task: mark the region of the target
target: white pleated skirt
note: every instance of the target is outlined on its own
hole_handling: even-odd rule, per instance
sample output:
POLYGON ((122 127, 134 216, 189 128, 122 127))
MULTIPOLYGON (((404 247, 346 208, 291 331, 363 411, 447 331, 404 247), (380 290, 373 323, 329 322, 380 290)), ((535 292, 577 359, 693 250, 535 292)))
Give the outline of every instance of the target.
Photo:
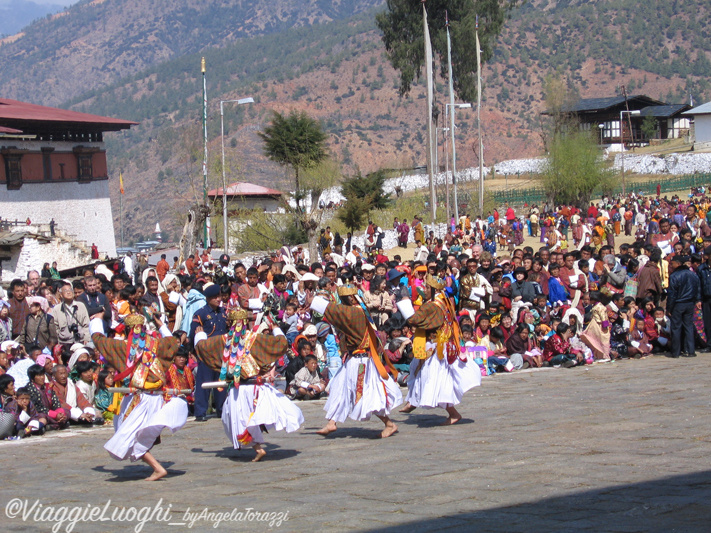
POLYGON ((380 376, 373 360, 369 357, 351 357, 338 371, 329 384, 329 396, 325 406, 326 418, 342 424, 349 417, 354 420, 363 421, 369 420, 372 414, 383 416, 388 416, 392 410, 401 404, 403 400, 399 385, 390 377, 384 381, 380 376), (358 376, 358 370, 360 363, 365 365, 362 397, 356 403, 356 396, 358 376))
POLYGON ((125 413, 134 395, 129 393, 122 401, 119 415, 114 418, 115 435, 103 446, 111 456, 118 460, 124 460, 128 458, 133 462, 138 460, 151 449, 163 429, 169 429, 173 434, 187 423, 188 406, 186 401, 173 396, 166 404, 162 395, 141 394, 140 402, 126 418, 125 413))
POLYGON ((407 382, 408 390, 407 401, 413 406, 423 408, 444 408, 456 405, 460 403, 465 392, 481 384, 481 370, 474 360, 463 361, 458 358, 450 365, 444 357, 441 361, 435 354, 424 361, 416 376, 416 369, 421 360, 413 359, 410 366, 410 372, 407 382))
POLYGON ((265 442, 260 426, 265 425, 268 430, 277 431, 284 430, 288 433, 297 431, 304 422, 304 418, 300 409, 288 398, 270 384, 257 385, 251 384, 243 384, 236 388, 232 388, 223 406, 222 415, 222 422, 226 434, 236 450, 241 448, 238 437, 247 429, 252 438, 252 444, 261 444, 265 442))

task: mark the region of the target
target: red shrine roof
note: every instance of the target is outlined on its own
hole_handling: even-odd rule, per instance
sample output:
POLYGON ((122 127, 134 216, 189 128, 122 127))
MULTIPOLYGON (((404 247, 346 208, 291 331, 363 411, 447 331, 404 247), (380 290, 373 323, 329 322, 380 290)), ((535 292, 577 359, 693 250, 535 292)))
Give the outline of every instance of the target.
POLYGON ((0 125, 7 127, 30 125, 53 123, 57 125, 63 124, 89 128, 104 131, 115 131, 129 128, 139 123, 130 121, 68 110, 32 104, 15 100, 0 98, 0 125))
MULTIPOLYGON (((244 182, 237 182, 227 186, 227 196, 283 196, 282 192, 277 190, 257 185, 244 182)), ((220 188, 211 190, 207 193, 209 197, 219 197, 223 196, 223 189, 221 186, 220 188)))

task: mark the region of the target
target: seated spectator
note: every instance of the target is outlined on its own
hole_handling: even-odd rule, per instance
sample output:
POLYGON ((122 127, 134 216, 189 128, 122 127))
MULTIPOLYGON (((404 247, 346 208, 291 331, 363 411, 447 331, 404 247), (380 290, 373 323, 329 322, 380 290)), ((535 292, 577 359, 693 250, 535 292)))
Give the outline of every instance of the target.
POLYGON ((13 377, 9 375, 5 374, 0 377, 0 410, 4 408, 7 403, 13 399, 15 395, 15 381, 13 377))
POLYGON ((636 320, 629 336, 629 346, 628 351, 629 355, 637 359, 644 357, 651 354, 653 348, 645 332, 645 322, 641 320, 636 320))
POLYGON ((43 435, 47 424, 47 416, 37 410, 31 400, 31 394, 27 388, 20 388, 15 392, 15 397, 4 406, 4 412, 12 414, 15 418, 15 426, 13 430, 13 434, 21 438, 27 437, 31 435, 43 435))
POLYGON ((94 379, 94 374, 98 367, 98 365, 90 361, 81 361, 77 363, 75 368, 78 379, 76 382, 77 389, 82 393, 88 402, 92 405, 94 404, 94 398, 96 390, 96 385, 94 379))
POLYGON ((57 365, 52 369, 53 379, 49 385, 56 395, 60 402, 61 406, 64 410, 69 412, 70 418, 73 422, 80 423, 92 423, 97 415, 96 411, 89 401, 85 397, 74 382, 69 379, 69 374, 66 366, 62 365, 57 365))
POLYGON ((584 364, 584 359, 582 354, 573 354, 568 340, 572 335, 572 329, 567 324, 560 322, 557 326, 555 334, 546 341, 543 354, 543 358, 552 366, 561 366, 565 368, 569 368, 580 364, 584 364))
POLYGON ((35 408, 45 419, 44 423, 48 429, 54 430, 67 428, 69 424, 69 410, 65 410, 54 391, 46 383, 46 379, 44 367, 36 364, 28 369, 29 382, 26 389, 30 396, 32 403, 35 408))
POLYGON ((298 371, 302 369, 305 365, 305 357, 309 355, 313 355, 313 345, 306 339, 299 339, 297 347, 297 351, 294 357, 290 359, 289 363, 283 373, 286 383, 290 384, 294 379, 298 371))
POLYGON ((318 361, 316 357, 312 355, 308 355, 304 358, 305 362, 305 366, 298 371, 289 385, 289 393, 295 399, 309 400, 318 398, 324 393, 326 384, 318 372, 318 361))
MULTIPOLYGON (((319 345, 325 350, 326 359, 328 368, 328 372, 327 376, 329 380, 331 379, 342 365, 340 350, 331 326, 324 322, 322 322, 317 325, 317 333, 319 345)), ((319 358, 318 352, 316 357, 319 358)))
MULTIPOLYGON (((101 369, 98 375, 98 385, 96 394, 94 400, 95 407, 100 411, 100 416, 105 420, 112 420, 115 415, 119 413, 121 401, 123 394, 111 392, 109 389, 114 386, 114 373, 108 369, 101 369)), ((171 376, 167 376, 169 381, 171 376)))
POLYGON ((489 336, 488 370, 492 373, 504 371, 506 372, 510 372, 514 370, 514 366, 508 358, 506 349, 503 343, 503 331, 498 327, 490 328, 489 336))

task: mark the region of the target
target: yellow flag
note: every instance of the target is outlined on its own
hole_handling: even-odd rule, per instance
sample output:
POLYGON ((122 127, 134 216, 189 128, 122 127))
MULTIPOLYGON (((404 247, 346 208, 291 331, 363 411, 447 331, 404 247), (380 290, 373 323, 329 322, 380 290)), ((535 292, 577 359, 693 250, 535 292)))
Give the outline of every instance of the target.
POLYGON ((120 173, 120 193, 123 194, 124 194, 124 186, 123 182, 122 173, 120 173))

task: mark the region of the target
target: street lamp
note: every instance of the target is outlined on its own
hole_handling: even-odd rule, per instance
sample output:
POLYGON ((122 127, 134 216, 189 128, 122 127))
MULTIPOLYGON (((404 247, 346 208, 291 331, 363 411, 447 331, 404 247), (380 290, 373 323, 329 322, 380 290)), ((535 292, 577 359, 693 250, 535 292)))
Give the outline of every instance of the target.
POLYGON ((456 166, 455 128, 454 115, 454 110, 457 108, 463 109, 464 108, 472 108, 472 103, 445 103, 445 110, 447 113, 447 108, 451 106, 450 123, 450 130, 452 149, 452 168, 453 186, 455 217, 455 223, 458 223, 459 218, 458 209, 457 187, 456 166))
POLYGON ((225 165, 224 127, 224 103, 236 103, 239 105, 250 103, 254 103, 254 100, 251 96, 246 98, 230 100, 220 100, 220 107, 221 131, 222 162, 223 208, 223 239, 224 253, 229 255, 228 250, 228 226, 227 203, 227 191, 225 165))
POLYGON ((601 147, 604 143, 603 138, 604 133, 605 125, 604 123, 600 123, 598 126, 598 127, 600 131, 600 143, 601 147))
POLYGON ((624 159, 625 148, 624 144, 623 131, 623 115, 626 114, 628 115, 628 119, 630 123, 630 130, 632 130, 631 121, 630 117, 633 115, 640 115, 642 111, 638 110, 620 110, 620 124, 619 122, 620 129, 621 155, 622 184, 623 188, 623 196, 626 196, 626 184, 625 180, 624 159))

